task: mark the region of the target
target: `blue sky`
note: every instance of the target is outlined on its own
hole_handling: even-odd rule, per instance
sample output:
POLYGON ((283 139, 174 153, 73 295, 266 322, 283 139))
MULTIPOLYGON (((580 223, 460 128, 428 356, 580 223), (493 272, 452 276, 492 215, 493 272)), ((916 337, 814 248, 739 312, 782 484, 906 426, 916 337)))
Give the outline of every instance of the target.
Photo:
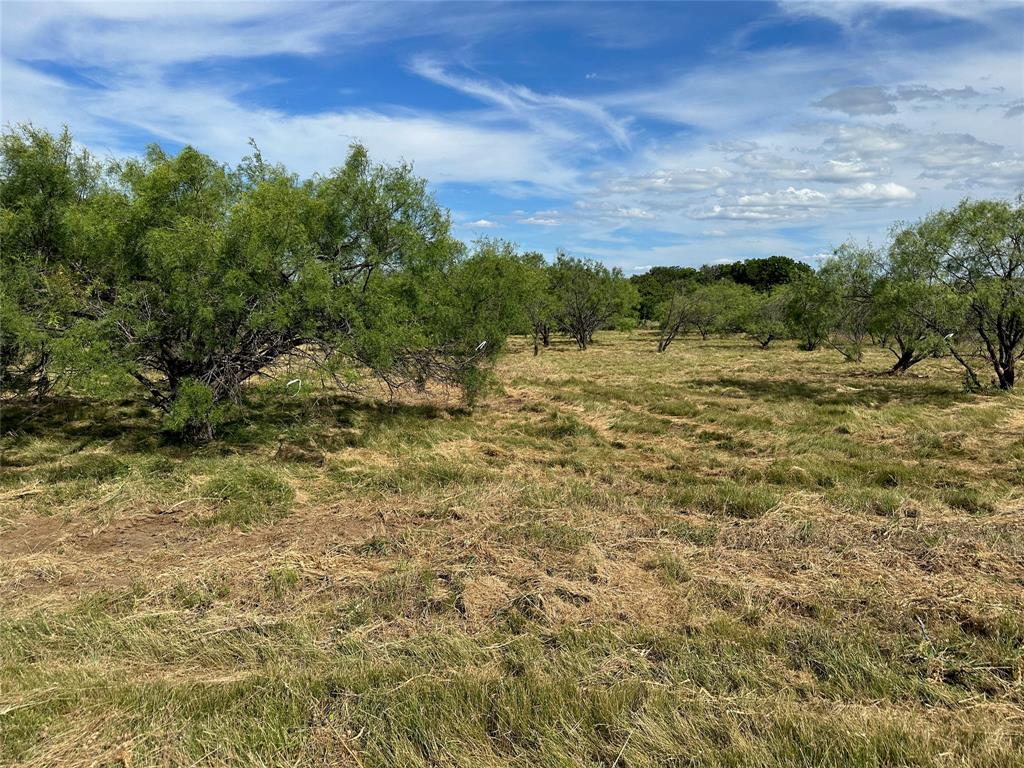
POLYGON ((377 160, 411 162, 449 209, 459 237, 499 236, 551 255, 557 247, 635 272, 657 264, 699 264, 781 253, 811 261, 850 237, 882 243, 892 221, 911 219, 967 196, 1011 197, 1024 189, 1024 3, 955 2, 609 3, 108 3, 4 2, 2 6, 2 120, 57 128, 67 123, 79 141, 101 155, 135 153, 154 140, 173 150, 189 142, 225 162, 236 162, 254 137, 265 156, 306 175, 339 165, 353 140, 364 142, 377 160))

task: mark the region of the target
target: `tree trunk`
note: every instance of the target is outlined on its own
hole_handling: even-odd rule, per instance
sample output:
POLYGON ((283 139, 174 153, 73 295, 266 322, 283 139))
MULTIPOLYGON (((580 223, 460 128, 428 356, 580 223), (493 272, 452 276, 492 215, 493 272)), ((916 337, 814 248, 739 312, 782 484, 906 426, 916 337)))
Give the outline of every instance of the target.
POLYGON ((997 377, 997 382, 1000 389, 1008 391, 1014 389, 1015 379, 1015 366, 1012 361, 1008 364, 995 364, 995 370, 997 377))
POLYGON ((191 421, 183 428, 180 434, 183 441, 187 443, 196 445, 206 443, 212 441, 214 437, 214 428, 212 422, 207 418, 202 418, 197 420, 191 421))
POLYGON ((891 375, 901 375, 925 358, 925 355, 917 355, 913 349, 905 349, 897 355, 897 360, 888 373, 891 375))

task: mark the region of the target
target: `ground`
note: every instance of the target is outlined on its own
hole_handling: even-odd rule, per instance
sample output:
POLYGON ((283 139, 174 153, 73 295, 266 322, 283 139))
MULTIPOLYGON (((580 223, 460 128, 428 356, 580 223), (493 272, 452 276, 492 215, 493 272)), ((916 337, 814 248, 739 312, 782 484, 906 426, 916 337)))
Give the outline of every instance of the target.
POLYGON ((950 361, 929 361, 902 378, 880 375, 890 362, 878 350, 852 365, 830 351, 800 352, 790 343, 762 351, 746 340, 683 338, 660 356, 649 333, 604 334, 584 353, 563 342, 535 357, 518 339, 498 366, 499 387, 470 412, 433 394, 390 404, 328 392, 255 386, 240 417, 215 444, 192 450, 161 438, 154 414, 130 402, 103 404, 67 396, 38 408, 5 407, 0 498, 0 765, 500 766, 1018 766, 1024 761, 1024 401, 1020 395, 966 393, 950 361))

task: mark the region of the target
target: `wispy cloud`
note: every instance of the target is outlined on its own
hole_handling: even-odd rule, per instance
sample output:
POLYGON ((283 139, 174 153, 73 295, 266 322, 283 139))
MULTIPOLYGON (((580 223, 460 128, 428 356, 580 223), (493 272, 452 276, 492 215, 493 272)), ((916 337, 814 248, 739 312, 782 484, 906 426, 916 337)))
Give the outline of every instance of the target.
POLYGON ((600 127, 622 148, 630 145, 627 121, 617 118, 600 105, 581 99, 557 95, 539 93, 525 86, 509 84, 499 80, 478 78, 452 72, 433 59, 419 56, 410 65, 412 71, 424 78, 498 107, 504 117, 522 121, 545 133, 555 132, 563 138, 572 134, 571 129, 567 132, 563 127, 567 120, 573 121, 581 119, 600 127))

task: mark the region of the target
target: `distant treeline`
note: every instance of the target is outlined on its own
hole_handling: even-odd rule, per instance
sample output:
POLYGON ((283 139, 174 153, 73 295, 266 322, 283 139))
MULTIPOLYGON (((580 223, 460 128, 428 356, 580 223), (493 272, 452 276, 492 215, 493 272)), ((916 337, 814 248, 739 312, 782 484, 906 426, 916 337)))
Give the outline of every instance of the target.
POLYGON ((661 319, 658 314, 662 305, 670 299, 678 286, 706 284, 722 280, 729 280, 738 284, 748 286, 759 292, 766 292, 777 286, 791 282, 798 277, 810 274, 812 270, 808 265, 785 256, 777 255, 763 258, 755 258, 724 264, 705 265, 699 268, 672 266, 655 266, 645 273, 632 276, 630 280, 639 292, 638 318, 642 323, 661 319))
POLYGON ((502 240, 483 239, 468 247, 452 235, 450 217, 407 166, 376 165, 357 144, 338 169, 306 179, 265 161, 258 149, 231 168, 188 146, 173 156, 152 145, 143 157, 102 162, 75 147, 71 137, 22 126, 3 132, 0 148, 0 397, 37 399, 59 387, 100 395, 144 397, 162 412, 165 428, 185 439, 207 440, 239 407, 245 382, 294 370, 352 388, 369 375, 395 389, 437 382, 460 389, 470 402, 489 380, 488 369, 510 334, 531 335, 536 355, 560 332, 585 351, 599 329, 658 323, 662 352, 683 332, 748 334, 764 348, 777 338, 797 339, 805 350, 825 345, 856 361, 867 343, 892 349, 897 373, 932 355, 950 354, 962 365, 970 388, 984 386, 981 366, 988 366, 1000 388, 1011 389, 1024 348, 1024 203, 971 201, 895 229, 884 250, 845 244, 816 271, 783 255, 699 268, 658 267, 631 279, 599 262, 557 252, 552 261, 502 240))

